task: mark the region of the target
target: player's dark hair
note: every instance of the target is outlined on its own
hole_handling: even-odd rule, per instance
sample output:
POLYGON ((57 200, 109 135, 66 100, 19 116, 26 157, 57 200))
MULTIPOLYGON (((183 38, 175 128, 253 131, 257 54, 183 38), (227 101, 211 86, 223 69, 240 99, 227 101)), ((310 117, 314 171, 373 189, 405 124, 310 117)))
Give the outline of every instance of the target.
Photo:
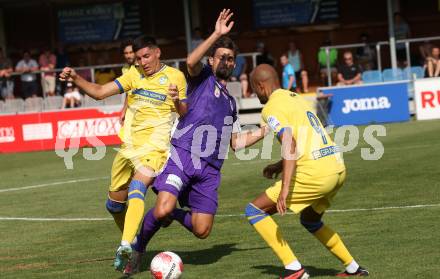
POLYGON ((132 46, 133 48, 133 40, 131 39, 126 39, 122 41, 120 45, 120 50, 123 55, 125 48, 128 46, 132 46))
POLYGON ((154 37, 149 36, 145 35, 141 35, 134 40, 133 43, 132 48, 133 46, 133 51, 135 52, 143 48, 147 48, 145 47, 152 48, 157 48, 158 46, 156 41, 154 37))
POLYGON ((232 50, 234 53, 234 57, 236 57, 238 53, 238 48, 237 46, 232 39, 227 36, 222 36, 213 44, 208 54, 211 58, 212 57, 214 56, 217 49, 220 48, 224 48, 232 50))
POLYGON ((287 52, 283 52, 280 57, 284 57, 283 56, 287 58, 288 58, 288 53, 287 52))

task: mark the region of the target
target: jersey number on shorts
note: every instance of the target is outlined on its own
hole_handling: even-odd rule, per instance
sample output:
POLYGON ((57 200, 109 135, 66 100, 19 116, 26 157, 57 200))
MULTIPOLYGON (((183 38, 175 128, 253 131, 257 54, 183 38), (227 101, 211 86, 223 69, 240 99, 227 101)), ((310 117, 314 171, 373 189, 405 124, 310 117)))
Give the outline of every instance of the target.
POLYGON ((324 144, 327 144, 328 142, 325 135, 324 131, 318 119, 315 115, 315 114, 309 111, 307 111, 307 115, 311 125, 318 134, 321 135, 322 139, 324 144))

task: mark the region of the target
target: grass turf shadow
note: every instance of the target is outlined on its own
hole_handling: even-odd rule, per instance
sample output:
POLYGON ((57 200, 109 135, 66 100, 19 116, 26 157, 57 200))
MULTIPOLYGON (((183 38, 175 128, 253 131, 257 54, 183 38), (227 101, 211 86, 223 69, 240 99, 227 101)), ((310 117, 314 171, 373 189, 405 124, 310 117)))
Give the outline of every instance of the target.
MULTIPOLYGON (((218 244, 206 249, 191 251, 172 251, 180 256, 184 264, 195 265, 204 265, 211 264, 217 262, 222 258, 231 254, 238 251, 247 251, 252 250, 267 249, 267 247, 260 247, 250 248, 244 249, 236 248, 237 243, 228 243, 226 244, 218 244)), ((143 257, 140 272, 143 272, 149 270, 149 266, 151 261, 154 256, 162 251, 155 250, 157 251, 147 251, 145 256, 143 257)))
MULTIPOLYGON (((313 277, 314 276, 334 276, 340 271, 333 269, 327 269, 319 268, 312 266, 305 266, 306 271, 313 277)), ((252 268, 256 269, 261 270, 261 274, 271 275, 278 276, 282 273, 284 269, 282 266, 264 265, 261 265, 257 266, 253 266, 252 268)))

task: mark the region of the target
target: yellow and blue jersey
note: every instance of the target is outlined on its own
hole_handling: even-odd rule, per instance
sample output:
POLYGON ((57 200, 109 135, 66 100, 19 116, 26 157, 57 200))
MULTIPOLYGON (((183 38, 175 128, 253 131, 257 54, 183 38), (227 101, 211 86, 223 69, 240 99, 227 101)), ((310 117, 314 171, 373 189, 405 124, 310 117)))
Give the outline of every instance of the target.
POLYGON ((119 87, 121 93, 127 92, 128 104, 124 125, 121 129, 119 135, 123 143, 127 146, 138 147, 148 145, 155 150, 163 150, 165 151, 169 149, 170 135, 173 123, 175 119, 175 106, 168 93, 168 88, 171 83, 177 85, 180 100, 186 99, 186 82, 183 72, 163 64, 161 69, 156 73, 150 76, 144 75, 143 70, 138 67, 132 66, 121 76, 114 81, 119 87))
POLYGON ((309 104, 304 98, 297 94, 283 89, 278 89, 271 94, 268 102, 262 110, 262 119, 279 137, 288 129, 292 132, 292 136, 296 143, 296 154, 297 166, 296 171, 297 175, 303 174, 307 177, 322 177, 345 171, 345 166, 339 149, 334 143, 325 130, 309 104))

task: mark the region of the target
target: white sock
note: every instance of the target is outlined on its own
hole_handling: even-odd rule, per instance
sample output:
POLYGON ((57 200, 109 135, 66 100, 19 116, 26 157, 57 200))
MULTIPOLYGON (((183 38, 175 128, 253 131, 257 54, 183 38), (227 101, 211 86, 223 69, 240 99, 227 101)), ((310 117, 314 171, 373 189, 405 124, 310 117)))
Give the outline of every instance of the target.
POLYGON ((285 269, 294 270, 294 271, 299 270, 303 267, 302 266, 298 260, 295 260, 293 261, 287 265, 286 264, 285 269))
POLYGON ((358 270, 359 266, 359 265, 355 260, 351 260, 353 261, 347 266, 346 267, 346 271, 349 273, 354 273, 358 270))
POLYGON ((121 241, 121 244, 119 245, 124 246, 130 246, 130 243, 127 241, 121 241))

